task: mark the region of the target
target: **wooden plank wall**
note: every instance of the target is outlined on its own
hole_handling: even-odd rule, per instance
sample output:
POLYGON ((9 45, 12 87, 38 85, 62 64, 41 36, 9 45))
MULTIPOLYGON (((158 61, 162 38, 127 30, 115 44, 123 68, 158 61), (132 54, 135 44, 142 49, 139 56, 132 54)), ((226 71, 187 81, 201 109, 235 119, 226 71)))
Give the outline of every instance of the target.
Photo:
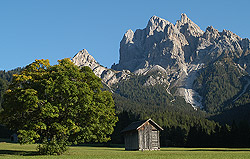
POLYGON ((136 131, 130 131, 132 132, 127 132, 125 136, 125 150, 139 150, 138 137, 138 132, 136 131))
POLYGON ((159 130, 158 130, 148 122, 147 122, 137 131, 131 131, 126 133, 125 136, 125 149, 128 150, 159 150, 160 148, 159 134, 159 130))
POLYGON ((158 150, 160 148, 159 135, 159 131, 149 123, 145 123, 138 131, 139 138, 138 139, 139 146, 139 150, 158 150))

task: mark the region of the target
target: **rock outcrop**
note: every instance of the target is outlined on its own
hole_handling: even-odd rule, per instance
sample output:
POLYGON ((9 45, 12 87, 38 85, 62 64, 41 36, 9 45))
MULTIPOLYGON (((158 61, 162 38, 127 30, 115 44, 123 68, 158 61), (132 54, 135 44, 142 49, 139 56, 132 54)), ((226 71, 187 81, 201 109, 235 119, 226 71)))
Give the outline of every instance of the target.
POLYGON ((112 69, 108 69, 102 66, 85 50, 83 50, 76 54, 72 61, 79 66, 89 66, 98 77, 102 78, 103 82, 110 86, 111 85, 124 79, 128 79, 131 73, 138 75, 146 75, 149 77, 145 82, 144 86, 159 84, 167 84, 169 88, 178 87, 175 95, 179 95, 184 97, 186 101, 196 107, 202 107, 201 102, 202 98, 194 89, 193 83, 197 76, 197 72, 211 62, 212 62, 222 56, 229 56, 238 59, 238 62, 239 68, 250 73, 250 39, 243 39, 230 31, 224 30, 221 32, 211 26, 208 27, 204 32, 192 21, 188 18, 186 14, 181 14, 181 19, 177 20, 176 24, 173 24, 168 21, 156 16, 151 17, 145 29, 137 29, 134 33, 132 30, 128 30, 124 35, 120 43, 120 56, 119 63, 112 66, 112 69))
POLYGON ((88 66, 92 69, 96 76, 100 77, 102 79, 103 83, 107 84, 109 86, 120 81, 121 80, 129 78, 130 74, 131 74, 130 71, 126 70, 118 71, 112 70, 102 66, 90 55, 86 49, 82 49, 84 50, 78 52, 72 59, 72 62, 81 67, 84 66, 88 66))
MULTIPOLYGON (((118 70, 122 70, 126 69, 136 74, 145 74, 156 65, 161 67, 165 70, 164 74, 171 87, 178 87, 176 94, 184 97, 186 101, 194 106, 202 107, 201 102, 202 97, 193 89, 193 81, 195 80, 197 71, 205 65, 223 55, 239 58, 239 62, 240 66, 250 73, 249 46, 249 39, 243 39, 230 31, 226 30, 220 32, 211 26, 208 27, 205 32, 200 29, 199 26, 189 19, 186 14, 182 14, 180 19, 174 25, 168 21, 156 16, 151 17, 145 29, 139 29, 134 32, 132 30, 128 30, 120 43, 120 59, 118 64, 112 66, 113 69, 118 70)), ((147 85, 151 83, 156 83, 159 77, 149 80, 152 82, 147 82, 147 85)))
POLYGON ((83 66, 88 66, 92 69, 96 76, 101 77, 101 75, 102 75, 104 71, 108 70, 108 69, 102 66, 90 55, 86 49, 84 49, 80 51, 72 58, 73 63, 74 63, 78 66, 82 67, 83 66))
POLYGON ((249 49, 249 40, 240 38, 240 37, 230 31, 226 30, 220 32, 211 26, 207 28, 205 32, 200 29, 198 25, 197 25, 188 18, 186 14, 181 14, 181 20, 177 21, 175 25, 163 19, 156 16, 151 17, 145 29, 139 29, 134 32, 132 30, 128 30, 125 34, 120 44, 120 59, 118 64, 112 66, 113 69, 118 70, 122 70, 126 69, 133 72, 138 70, 147 68, 155 65, 159 65, 168 70, 178 70, 187 71, 187 64, 194 62, 204 62, 218 57, 223 53, 234 56, 241 57, 243 52, 249 49))

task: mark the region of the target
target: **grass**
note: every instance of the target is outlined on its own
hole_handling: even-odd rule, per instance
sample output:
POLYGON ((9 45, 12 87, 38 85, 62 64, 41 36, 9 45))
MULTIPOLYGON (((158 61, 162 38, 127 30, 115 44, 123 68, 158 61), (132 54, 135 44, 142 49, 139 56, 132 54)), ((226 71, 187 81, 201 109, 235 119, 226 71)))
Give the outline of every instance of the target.
POLYGON ((36 145, 23 145, 12 143, 0 142, 0 158, 38 158, 49 158, 68 159, 72 158, 91 159, 250 159, 250 148, 163 148, 159 151, 125 151, 124 148, 115 148, 101 147, 79 146, 71 146, 68 151, 64 154, 60 156, 42 156, 37 154, 36 149, 36 145))

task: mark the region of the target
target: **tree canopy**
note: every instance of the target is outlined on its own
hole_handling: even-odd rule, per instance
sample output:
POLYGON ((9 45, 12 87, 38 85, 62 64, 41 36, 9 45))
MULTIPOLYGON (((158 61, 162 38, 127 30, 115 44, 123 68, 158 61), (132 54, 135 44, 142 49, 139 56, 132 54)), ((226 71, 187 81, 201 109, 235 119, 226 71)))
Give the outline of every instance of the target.
POLYGON ((111 139, 109 136, 113 132, 113 128, 118 119, 115 115, 114 104, 111 93, 107 91, 101 91, 102 86, 101 79, 96 76, 89 67, 82 67, 81 69, 73 64, 70 59, 58 60, 58 65, 51 66, 48 60, 37 60, 28 66, 19 74, 15 74, 9 88, 4 95, 3 108, 4 109, 1 113, 1 121, 12 130, 17 130, 20 144, 39 142, 37 143, 43 143, 38 146, 38 150, 43 154, 61 154, 66 150, 66 146, 71 143, 98 142, 105 142, 111 139))

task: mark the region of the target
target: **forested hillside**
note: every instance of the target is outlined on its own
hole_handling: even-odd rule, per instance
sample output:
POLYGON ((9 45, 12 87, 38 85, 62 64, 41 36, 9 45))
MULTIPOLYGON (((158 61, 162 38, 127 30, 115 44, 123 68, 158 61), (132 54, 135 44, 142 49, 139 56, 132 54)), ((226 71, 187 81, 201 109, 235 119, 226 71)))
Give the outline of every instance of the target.
MULTIPOLYGON (((13 74, 16 74, 20 72, 21 70, 21 68, 17 68, 9 71, 0 71, 0 112, 2 108, 1 103, 2 105, 2 100, 4 93, 7 89, 9 84, 10 84, 11 80, 12 80, 13 74)), ((10 136, 12 132, 10 131, 0 123, 0 138, 6 138, 10 136)))
POLYGON ((231 58, 224 57, 210 64, 199 72, 198 78, 194 81, 194 86, 200 95, 204 97, 202 102, 204 106, 205 111, 209 113, 217 113, 229 108, 230 103, 234 102, 233 101, 240 93, 243 89, 243 87, 246 83, 246 80, 244 80, 244 75, 248 74, 247 73, 243 71, 235 64, 231 58))
MULTIPOLYGON (((116 105, 116 109, 119 119, 117 126, 114 133, 112 142, 117 143, 121 143, 124 141, 120 135, 120 131, 129 124, 134 121, 147 119, 151 118, 159 124, 165 128, 161 136, 162 145, 167 146, 183 146, 187 144, 187 138, 190 133, 190 128, 196 127, 201 129, 205 135, 209 135, 213 133, 215 129, 219 124, 212 121, 206 119, 206 114, 200 110, 195 111, 191 105, 186 103, 184 99, 180 97, 175 97, 166 92, 166 86, 162 85, 148 86, 143 86, 148 77, 146 76, 132 76, 129 80, 125 80, 113 86, 114 92, 113 94, 116 105)), ((189 140, 190 146, 193 141, 189 140)))
MULTIPOLYGON (((250 121, 248 116, 250 99, 250 94, 249 89, 238 99, 230 104, 227 104, 227 110, 225 109, 220 113, 213 116, 208 115, 212 113, 208 113, 202 110, 194 110, 192 106, 186 103, 182 97, 170 95, 166 90, 167 85, 163 85, 157 84, 153 86, 147 86, 143 85, 150 76, 138 76, 134 75, 129 80, 125 80, 112 86, 113 93, 116 109, 116 113, 119 118, 119 120, 112 135, 111 143, 124 143, 120 131, 132 122, 135 121, 151 118, 165 129, 161 132, 161 146, 178 146, 201 147, 231 147, 235 146, 244 147, 250 146, 246 139, 250 138, 250 128, 247 121, 250 121)), ((207 72, 201 73, 197 81, 199 80, 203 82, 207 79, 210 79, 207 86, 208 89, 214 87, 209 87, 215 80, 220 81, 219 74, 223 74, 223 70, 215 65, 211 65, 212 74, 207 72), (204 77, 210 75, 210 78, 204 77)), ((2 95, 7 88, 8 83, 11 79, 13 74, 20 72, 20 68, 8 72, 2 71, 0 81, 2 81, 1 90, 2 95)), ((241 78, 233 78, 239 75, 236 70, 231 69, 234 74, 227 78, 222 79, 225 81, 230 81, 229 87, 240 85, 239 86, 238 94, 242 89, 240 86, 241 78)), ((11 133, 1 126, 1 137, 7 137, 11 133)), ((222 82, 223 88, 227 86, 226 82, 222 82)), ((228 65, 228 69, 233 66, 228 65)), ((109 89, 107 86, 105 89, 109 89)), ((226 66, 227 62, 224 63, 226 66)))
POLYGON ((149 86, 143 86, 143 84, 147 78, 146 76, 132 76, 129 80, 125 80, 113 86, 114 91, 113 95, 116 105, 116 110, 119 120, 112 136, 112 143, 123 143, 123 139, 120 133, 121 130, 133 121, 142 120, 151 118, 163 127, 164 129, 161 133, 161 146, 177 146, 200 147, 245 147, 250 146, 246 139, 250 138, 250 129, 246 120, 235 120, 237 121, 229 120, 223 123, 221 122, 223 118, 209 116, 210 113, 207 113, 201 110, 194 110, 192 106, 186 103, 184 99, 178 96, 174 97, 167 93, 165 87, 161 85, 149 86), (212 121, 216 118, 218 122, 212 121))
POLYGON ((0 71, 0 110, 1 108, 2 98, 4 93, 8 87, 9 84, 12 79, 13 74, 19 73, 21 70, 21 68, 17 68, 12 70, 5 72, 7 71, 0 71))
MULTIPOLYGON (((243 95, 227 104, 227 109, 218 114, 211 116, 210 119, 213 120, 218 121, 222 123, 233 123, 234 121, 238 123, 241 121, 247 122, 249 125, 250 121, 250 115, 249 117, 250 111, 250 87, 248 86, 244 92, 245 92, 243 95)), ((243 81, 249 80, 249 77, 248 77, 243 81)))

